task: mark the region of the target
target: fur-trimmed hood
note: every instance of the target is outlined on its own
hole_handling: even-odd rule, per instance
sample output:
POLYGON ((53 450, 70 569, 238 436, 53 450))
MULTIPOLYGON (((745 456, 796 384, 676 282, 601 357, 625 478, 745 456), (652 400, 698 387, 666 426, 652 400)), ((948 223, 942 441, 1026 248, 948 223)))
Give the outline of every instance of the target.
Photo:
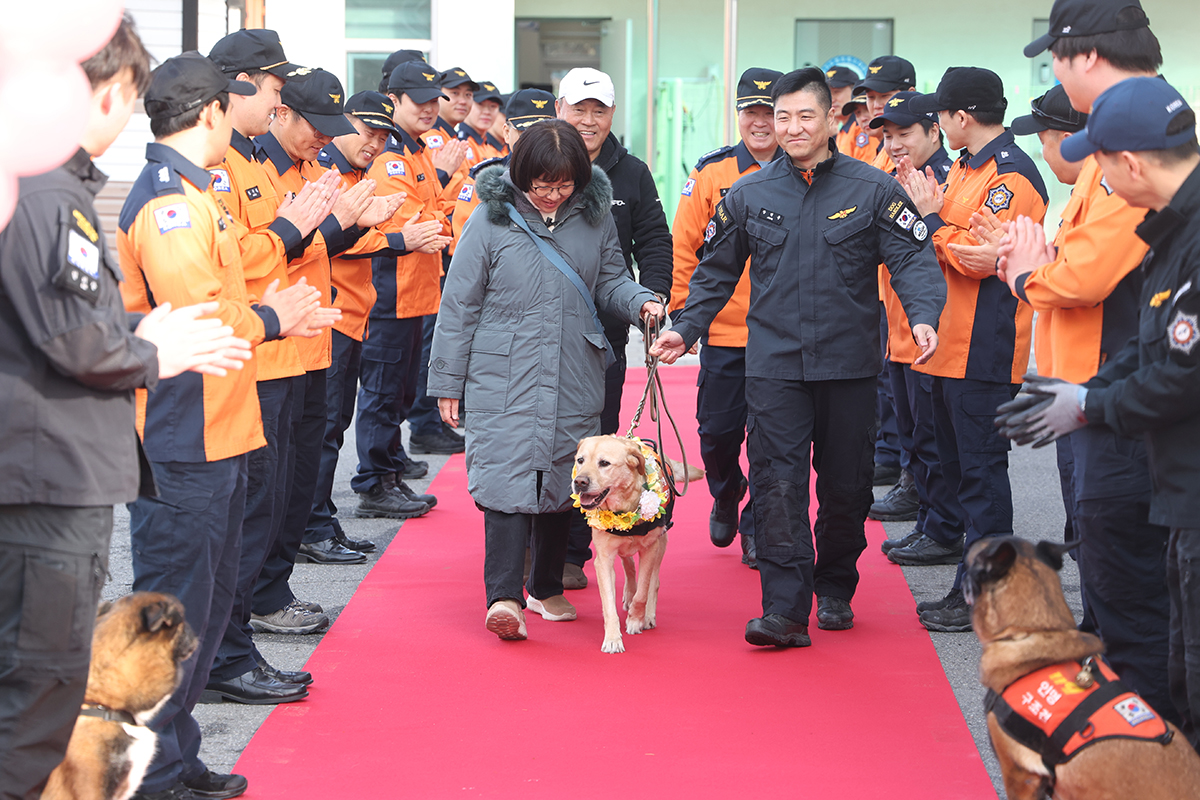
MULTIPOLYGON (((500 164, 482 169, 476 179, 476 191, 481 201, 486 204, 489 222, 496 225, 506 225, 509 219, 505 203, 512 203, 520 213, 537 213, 524 194, 512 184, 508 169, 500 164)), ((603 170, 592 165, 592 179, 582 192, 573 193, 565 203, 564 219, 578 209, 590 226, 595 227, 611 212, 612 196, 611 182, 603 170)))

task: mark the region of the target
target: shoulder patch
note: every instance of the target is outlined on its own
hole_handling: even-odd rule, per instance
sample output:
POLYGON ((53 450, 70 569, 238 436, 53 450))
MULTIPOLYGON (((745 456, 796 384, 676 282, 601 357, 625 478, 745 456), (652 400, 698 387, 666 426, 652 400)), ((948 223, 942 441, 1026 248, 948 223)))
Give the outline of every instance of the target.
POLYGON ((161 196, 167 194, 182 194, 182 178, 174 172, 168 164, 159 164, 153 171, 153 190, 156 196, 161 196))
POLYGON ((474 194, 474 184, 464 184, 460 191, 457 200, 460 202, 471 202, 474 194))
POLYGON ((231 182, 227 170, 223 169, 212 169, 213 180, 212 187, 215 192, 231 192, 231 182))
POLYGON ((160 233, 166 233, 172 230, 191 227, 190 217, 186 203, 173 203, 154 210, 153 214, 160 233))
POLYGON ((882 229, 889 230, 894 234, 919 244, 924 242, 929 236, 928 226, 922 219, 919 213, 905 197, 893 196, 882 209, 882 212, 878 218, 877 223, 882 229))
POLYGON ((697 161, 695 169, 699 170, 707 164, 717 160, 729 153, 733 150, 733 146, 723 146, 702 155, 697 161))
POLYGON ((73 230, 68 230, 67 262, 93 278, 99 278, 100 250, 98 245, 88 241, 85 237, 73 230))
POLYGON ((398 160, 386 162, 386 171, 388 176, 406 176, 406 168, 404 162, 398 160))
POLYGON ((869 136, 866 132, 860 131, 856 136, 854 143, 856 147, 861 148, 866 147, 869 141, 869 136))
POLYGON ((1189 356, 1200 334, 1198 315, 1184 313, 1180 310, 1168 326, 1168 339, 1170 349, 1179 351, 1189 356))
POLYGON ((692 196, 696 181, 694 179, 688 178, 684 184, 680 195, 689 197, 692 196))
POLYGON ((431 134, 425 138, 425 143, 432 148, 440 148, 445 144, 442 136, 435 134, 431 134))
POLYGON ((1006 184, 1001 184, 990 191, 984 203, 985 207, 996 213, 1008 209, 1014 196, 1013 192, 1007 188, 1006 184))

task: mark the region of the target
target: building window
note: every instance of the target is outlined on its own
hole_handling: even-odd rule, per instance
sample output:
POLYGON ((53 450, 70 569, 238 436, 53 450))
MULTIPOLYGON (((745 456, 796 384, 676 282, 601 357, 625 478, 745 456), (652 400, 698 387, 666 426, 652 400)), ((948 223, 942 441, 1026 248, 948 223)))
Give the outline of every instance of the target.
MULTIPOLYGON (((348 96, 367 90, 375 91, 379 89, 379 85, 382 78, 382 67, 389 53, 379 52, 364 53, 349 52, 347 58, 348 96)), ((395 49, 422 49, 427 59, 429 48, 411 47, 411 43, 405 43, 395 49)))
POLYGON ((849 66, 861 74, 865 71, 865 65, 878 56, 893 54, 893 19, 797 19, 795 27, 795 48, 794 61, 796 68, 814 66, 826 69, 831 63, 849 66))
POLYGON ((345 37, 353 39, 431 39, 431 0, 346 0, 346 20, 345 37))

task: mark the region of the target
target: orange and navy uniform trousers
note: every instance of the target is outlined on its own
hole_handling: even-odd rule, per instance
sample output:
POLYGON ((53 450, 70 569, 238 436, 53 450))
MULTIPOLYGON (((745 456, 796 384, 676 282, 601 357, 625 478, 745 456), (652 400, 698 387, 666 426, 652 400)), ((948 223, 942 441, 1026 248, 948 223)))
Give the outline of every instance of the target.
MULTIPOLYGON (((1121 678, 1172 721, 1179 722, 1168 688, 1169 621, 1170 605, 1163 555, 1167 548, 1169 528, 1149 523, 1150 479, 1145 442, 1118 436, 1105 426, 1088 426, 1056 441, 1064 501, 1073 537, 1081 542, 1077 552, 1086 625, 1104 637, 1107 658, 1121 678)), ((1033 336, 1038 373, 1078 384, 1090 380, 1104 363, 1136 335, 1142 282, 1140 266, 1149 248, 1135 232, 1147 212, 1133 208, 1110 190, 1094 157, 1085 159, 1055 236, 1056 258, 1015 281, 1016 295, 1038 313, 1033 336)))
MULTIPOLYGON (((253 670, 262 659, 252 639, 250 621, 255 586, 278 541, 287 491, 291 480, 288 455, 291 449, 292 408, 295 387, 305 373, 294 339, 286 338, 256 347, 257 379, 256 388, 266 445, 249 453, 246 509, 243 520, 242 544, 236 591, 230 620, 212 666, 210 682, 229 681, 253 670)), ((241 254, 247 293, 252 300, 260 298, 272 282, 278 279, 280 291, 289 287, 288 252, 302 246, 302 236, 291 222, 275 216, 281 201, 260 163, 253 156, 253 142, 235 130, 225 157, 219 167, 212 169, 212 191, 229 209, 241 254)))
MULTIPOLYGON (((741 469, 740 460, 745 434, 747 411, 745 395, 745 351, 748 335, 746 322, 750 293, 750 273, 748 268, 741 276, 731 298, 714 319, 702 340, 696 411, 701 445, 700 449, 710 493, 715 500, 736 506, 749 482, 741 469)), ((730 147, 723 147, 701 158, 684 183, 672 228, 673 248, 673 275, 669 310, 675 311, 685 306, 689 284, 704 249, 707 231, 719 202, 738 178, 758 171, 761 167, 744 142, 730 147)), ((754 536, 752 499, 741 510, 738 527, 744 537, 754 536)))
MULTIPOLYGON (((879 277, 887 330, 885 368, 888 378, 890 402, 895 416, 901 453, 901 466, 912 474, 919 504, 914 528, 935 541, 947 546, 956 545, 963 535, 962 512, 957 499, 957 487, 950 488, 942 471, 935 440, 932 395, 933 377, 912 371, 912 365, 920 351, 913 338, 908 318, 890 280, 890 274, 883 264, 879 277)), ((918 171, 930 167, 943 185, 953 162, 944 149, 939 148, 918 171)))
MULTIPOLYGON (((332 493, 339 453, 344 441, 344 435, 353 418, 361 366, 363 343, 368 331, 368 316, 377 298, 372 276, 372 258, 377 255, 405 255, 403 234, 396 230, 386 234, 378 229, 370 229, 364 235, 361 247, 333 259, 331 264, 335 306, 341 310, 343 316, 334 326, 332 335, 331 364, 326 373, 327 410, 316 484, 304 537, 305 544, 333 539, 341 530, 332 493)), ((349 163, 333 142, 321 151, 317 163, 326 168, 336 168, 341 176, 344 189, 348 189, 367 177, 366 170, 357 169, 349 163)))
MULTIPOLYGON (((156 392, 137 391, 137 430, 153 469, 158 495, 143 495, 129 507, 135 590, 173 593, 184 603, 186 619, 200 639, 196 655, 182 664, 182 683, 151 724, 158 735, 158 748, 142 784, 149 792, 164 791, 205 769, 198 757, 200 729, 190 712, 207 682, 212 662, 230 615, 238 572, 247 476, 247 453, 265 444, 255 390, 256 364, 253 359, 222 377, 189 372, 159 382, 156 392)), ((212 174, 161 143, 147 145, 147 164, 130 190, 118 221, 118 248, 125 281, 121 287, 127 311, 144 313, 166 302, 176 308, 213 300, 219 305, 215 315, 254 345, 279 336, 279 320, 271 308, 252 306, 247 293, 237 235, 226 206, 211 189, 212 174)))
MULTIPOLYGON (((945 186, 942 212, 927 215, 916 225, 931 238, 947 285, 947 299, 939 324, 939 346, 930 361, 912 369, 933 376, 935 436, 944 476, 956 491, 962 510, 968 548, 982 536, 1012 534, 1012 498, 1008 472, 1009 440, 1000 435, 993 424, 996 407, 1014 397, 1028 365, 1033 311, 1011 294, 1006 284, 994 275, 979 279, 969 274, 948 245, 977 245, 970 231, 970 215, 987 209, 1003 221, 1023 215, 1041 223, 1048 199, 1044 183, 1033 161, 1016 145, 1011 131, 1005 130, 976 153, 963 152, 951 168, 945 186)), ((961 564, 953 588, 961 586, 961 564)))
MULTIPOLYGON (((407 418, 417 397, 425 317, 436 314, 441 298, 442 256, 438 253, 413 252, 407 255, 377 257, 371 260, 376 300, 369 314, 369 330, 363 345, 356 432, 359 463, 350 485, 358 493, 369 492, 386 474, 403 472, 407 456, 400 442, 400 424, 407 418)), ((377 182, 380 195, 406 191, 407 198, 391 223, 379 227, 386 232, 398 231, 400 221, 406 222, 419 213, 418 221, 440 221, 443 235, 450 234, 450 225, 444 209, 442 184, 426 143, 401 130, 400 135, 390 137, 386 151, 376 158, 367 174, 377 182)))

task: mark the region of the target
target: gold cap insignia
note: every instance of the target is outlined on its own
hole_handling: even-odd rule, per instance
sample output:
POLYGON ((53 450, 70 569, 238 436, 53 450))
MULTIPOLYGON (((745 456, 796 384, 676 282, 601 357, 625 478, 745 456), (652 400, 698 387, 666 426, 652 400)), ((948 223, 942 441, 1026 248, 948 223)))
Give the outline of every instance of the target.
POLYGON ((1159 308, 1171 295, 1171 290, 1166 290, 1155 294, 1151 298, 1149 305, 1153 308, 1159 308))
POLYGON ((291 77, 304 76, 309 75, 313 71, 312 68, 304 67, 299 67, 294 70, 288 73, 287 72, 287 77, 291 77))
POLYGON ((459 76, 465 76, 466 74, 464 71, 460 70, 455 70, 455 74, 459 76))
POLYGON ((760 90, 764 90, 771 85, 772 81, 759 81, 755 80, 754 83, 760 90))
POLYGON ((390 114, 394 112, 394 108, 391 104, 383 103, 382 102, 382 106, 386 112, 390 114))
POLYGON ((827 77, 833 78, 836 72, 836 70, 835 69, 831 69, 826 72, 827 77))
POLYGON ((870 73, 874 74, 880 71, 882 67, 881 64, 880 66, 876 66, 870 67, 868 68, 870 72, 870 73))
POLYGON ((328 96, 336 103, 341 102, 341 94, 329 94, 328 96))
POLYGON ((893 108, 899 105, 904 102, 905 98, 901 97, 895 97, 888 101, 888 105, 893 108))
POLYGON ((495 90, 495 86, 494 86, 490 84, 484 84, 484 89, 490 92, 495 90))
POLYGON ((548 101, 549 100, 531 100, 532 104, 537 108, 540 109, 544 108, 548 101))
POLYGON ((430 74, 422 73, 422 74, 425 78, 428 81, 433 81, 435 76, 430 74))
POLYGON ((827 217, 830 220, 839 220, 844 219, 856 211, 857 206, 853 206, 839 211, 827 217))

